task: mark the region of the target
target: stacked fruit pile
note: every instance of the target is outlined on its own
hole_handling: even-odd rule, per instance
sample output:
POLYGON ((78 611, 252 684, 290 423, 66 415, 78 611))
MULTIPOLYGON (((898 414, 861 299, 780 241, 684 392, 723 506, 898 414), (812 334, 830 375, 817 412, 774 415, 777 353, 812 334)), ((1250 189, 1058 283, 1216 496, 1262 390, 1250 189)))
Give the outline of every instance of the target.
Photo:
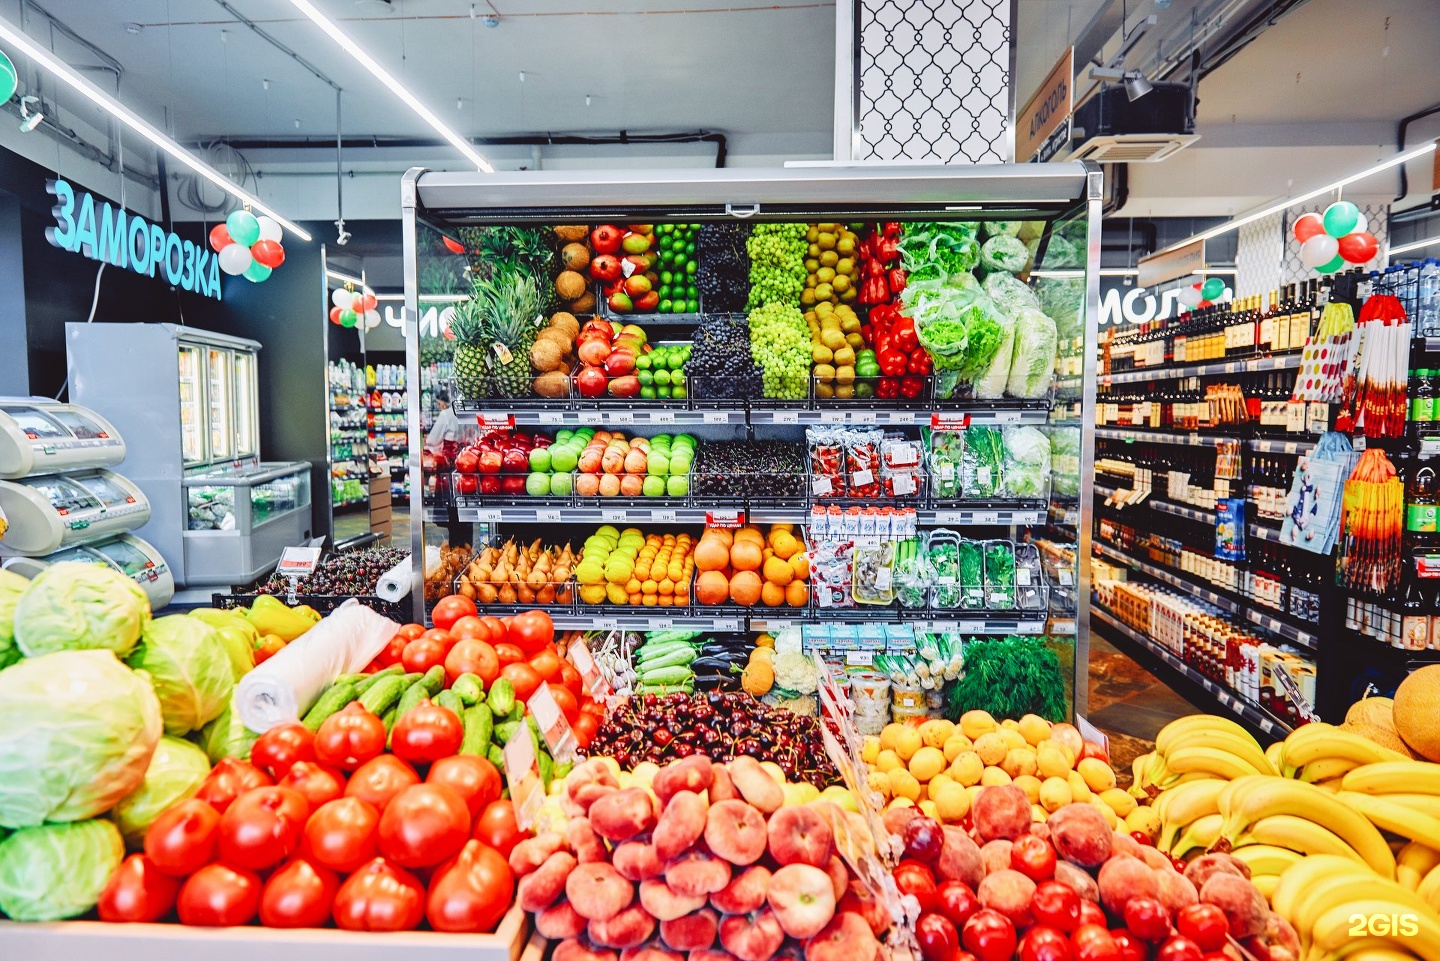
POLYGON ((696 241, 700 224, 674 224, 662 223, 655 227, 658 258, 658 283, 656 287, 659 299, 656 309, 661 313, 697 313, 699 309, 699 291, 696 283, 698 264, 696 241))
POLYGON ((844 304, 837 306, 825 301, 810 309, 804 316, 811 333, 811 358, 813 362, 816 396, 823 399, 833 397, 844 399, 873 396, 874 382, 866 380, 857 383, 857 377, 875 377, 879 369, 860 374, 865 365, 859 361, 864 348, 860 320, 852 308, 844 304))
POLYGON ((801 304, 808 307, 826 303, 834 305, 854 302, 858 294, 857 276, 859 272, 856 257, 859 236, 842 224, 824 223, 808 227, 806 235, 808 245, 805 266, 807 273, 805 289, 801 292, 801 304))
POLYGON ((573 455, 568 455, 548 437, 505 430, 486 431, 457 454, 455 460, 455 492, 462 497, 528 496, 535 497, 569 497, 571 492, 570 472, 574 470, 573 455))
POLYGON ((610 525, 603 525, 584 542, 580 564, 575 569, 580 601, 585 604, 609 604, 636 606, 690 606, 689 589, 695 562, 690 552, 693 541, 690 534, 645 534, 632 527, 622 532, 610 525))
POLYGON ((583 443, 578 456, 579 473, 574 480, 578 496, 683 497, 689 492, 688 475, 694 459, 695 439, 689 434, 627 437, 618 432, 582 428, 568 438, 557 443, 583 443))
POLYGON ((641 327, 594 319, 582 326, 576 339, 578 357, 581 365, 574 378, 576 392, 583 398, 615 397, 629 399, 640 395, 644 384, 639 374, 642 370, 641 358, 647 356, 642 369, 650 372, 650 387, 655 388, 659 371, 665 370, 665 396, 685 396, 683 378, 676 384, 670 373, 683 367, 688 347, 656 348, 649 344, 646 332, 641 327))
MULTIPOLYGON (((535 393, 545 398, 561 398, 569 396, 570 381, 569 375, 575 364, 575 343, 580 327, 578 319, 570 312, 558 311, 550 317, 549 326, 539 331, 529 353, 531 366, 536 375, 534 382, 535 393)), ((577 244, 569 246, 584 248, 577 244)))
POLYGON ((804 543, 792 524, 773 524, 767 534, 752 525, 733 531, 720 528, 707 528, 696 547, 695 564, 700 571, 695 590, 697 603, 708 605, 733 604, 748 607, 753 605, 803 607, 809 603, 809 566, 804 543))
POLYGON ((587 314, 593 312, 595 307, 595 297, 587 282, 591 253, 588 243, 589 229, 585 224, 557 226, 553 228, 555 238, 560 247, 557 258, 559 270, 555 282, 555 292, 557 299, 564 303, 567 311, 573 314, 587 314))
POLYGON ((455 587, 458 593, 482 605, 534 605, 569 604, 573 599, 571 576, 575 560, 571 546, 542 546, 542 540, 538 538, 528 546, 516 542, 513 537, 498 545, 484 547, 458 576, 455 587))
POLYGON ((797 308, 776 302, 767 304, 752 310, 749 316, 751 354, 763 369, 763 395, 768 398, 798 400, 809 396, 810 336, 802 314, 797 308))
POLYGON ((606 304, 612 312, 619 314, 655 311, 659 304, 661 295, 655 288, 661 280, 656 268, 660 258, 658 253, 653 252, 656 241, 653 224, 633 224, 626 226, 600 225, 590 232, 590 245, 595 255, 588 263, 590 277, 600 283, 606 304))

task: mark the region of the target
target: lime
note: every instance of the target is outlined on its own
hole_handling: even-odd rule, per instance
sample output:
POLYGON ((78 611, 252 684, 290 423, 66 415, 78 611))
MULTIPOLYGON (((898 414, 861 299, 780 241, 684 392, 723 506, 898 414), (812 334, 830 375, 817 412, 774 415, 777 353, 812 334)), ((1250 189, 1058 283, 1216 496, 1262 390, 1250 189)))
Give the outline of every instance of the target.
POLYGON ((661 386, 653 389, 653 396, 659 398, 668 398, 672 396, 672 392, 670 386, 661 386))
POLYGON ((652 358, 650 354, 639 354, 635 360, 636 369, 642 371, 650 369, 653 364, 652 358))
POLYGON ((698 312, 698 301, 693 299, 685 301, 685 312, 692 313, 698 312))
MULTIPOLYGON (((637 374, 641 386, 651 386, 655 380, 655 375, 650 369, 640 369, 637 374)), ((668 380, 668 370, 662 370, 661 372, 666 374, 668 380)))
POLYGON ((655 399, 657 396, 655 388, 648 386, 642 386, 639 392, 639 397, 646 399, 655 399))
POLYGON ((688 396, 688 392, 683 385, 676 385, 671 388, 671 396, 674 398, 684 398, 688 396))
POLYGON ((685 243, 685 251, 687 255, 694 256, 696 249, 696 245, 692 240, 685 243))
POLYGON ((666 365, 669 370, 677 370, 684 366, 686 358, 683 352, 673 352, 668 354, 665 360, 666 365))
POLYGON ((662 313, 670 313, 673 309, 672 301, 665 292, 662 292, 662 298, 659 302, 658 307, 658 311, 662 313))
POLYGON ((692 300, 698 299, 699 294, 697 286, 692 283, 686 287, 686 298, 692 300))
POLYGON ((658 386, 668 386, 671 381, 671 376, 669 370, 661 367, 653 372, 653 381, 658 386))
POLYGON ((670 270, 665 270, 660 272, 660 278, 662 286, 662 290, 670 285, 675 279, 674 275, 670 270))
POLYGON ((697 265, 695 261, 691 260, 686 262, 685 269, 686 274, 691 276, 695 275, 697 269, 697 265))

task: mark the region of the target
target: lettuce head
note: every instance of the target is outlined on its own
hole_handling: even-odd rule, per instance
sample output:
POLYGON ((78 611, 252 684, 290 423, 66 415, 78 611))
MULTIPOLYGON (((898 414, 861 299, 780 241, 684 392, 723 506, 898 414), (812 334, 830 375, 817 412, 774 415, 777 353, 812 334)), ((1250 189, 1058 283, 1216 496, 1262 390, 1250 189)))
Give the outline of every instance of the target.
POLYGON ((131 849, 141 849, 148 826, 167 808, 194 795, 210 772, 210 762, 203 750, 186 740, 167 736, 161 738, 139 787, 116 803, 111 815, 131 849))
POLYGON ((0 910, 14 920, 30 922, 53 921, 78 916, 92 909, 123 859, 124 847, 119 830, 108 820, 94 819, 71 823, 49 824, 19 830, 0 843, 0 910))
POLYGON ((28 579, 11 571, 0 570, 0 668, 6 667, 20 659, 21 655, 14 642, 14 613, 20 597, 28 587, 30 583, 28 579))
POLYGON ((197 618, 180 614, 153 619, 144 628, 140 644, 126 661, 129 666, 148 675, 158 697, 166 734, 181 736, 201 727, 220 715, 227 705, 235 682, 234 670, 226 646, 216 629, 197 618))
POLYGON ((14 636, 20 650, 27 658, 67 650, 107 649, 123 659, 133 649, 151 615, 148 597, 133 580, 103 564, 83 562, 60 562, 50 566, 36 576, 18 600, 14 616, 14 636))

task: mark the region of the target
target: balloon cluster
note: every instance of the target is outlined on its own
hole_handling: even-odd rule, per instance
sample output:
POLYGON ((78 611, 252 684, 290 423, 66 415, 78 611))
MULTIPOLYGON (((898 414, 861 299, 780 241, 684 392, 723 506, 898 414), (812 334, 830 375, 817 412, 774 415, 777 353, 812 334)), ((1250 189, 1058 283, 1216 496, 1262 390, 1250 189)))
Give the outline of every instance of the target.
POLYGON ((331 295, 332 307, 328 316, 331 322, 346 328, 354 328, 363 316, 366 330, 379 326, 381 318, 377 308, 378 300, 374 294, 341 288, 335 290, 331 295))
POLYGON ((224 223, 218 224, 210 231, 209 242, 218 255, 220 269, 228 275, 242 275, 253 283, 264 282, 285 260, 285 252, 280 243, 283 232, 279 223, 267 216, 255 216, 247 210, 242 209, 231 212, 224 223))
POLYGON ((1378 239, 1367 231, 1368 224, 1364 215, 1355 204, 1347 201, 1338 201, 1328 206, 1322 214, 1306 213, 1297 219, 1293 227, 1293 235, 1300 244, 1300 257, 1303 265, 1323 273, 1334 273, 1348 264, 1363 264, 1374 258, 1378 251, 1378 239))
POLYGON ((1227 299, 1226 293, 1230 290, 1220 278, 1212 277, 1195 283, 1188 287, 1179 288, 1176 295, 1179 303, 1188 309, 1208 307, 1219 301, 1227 299))

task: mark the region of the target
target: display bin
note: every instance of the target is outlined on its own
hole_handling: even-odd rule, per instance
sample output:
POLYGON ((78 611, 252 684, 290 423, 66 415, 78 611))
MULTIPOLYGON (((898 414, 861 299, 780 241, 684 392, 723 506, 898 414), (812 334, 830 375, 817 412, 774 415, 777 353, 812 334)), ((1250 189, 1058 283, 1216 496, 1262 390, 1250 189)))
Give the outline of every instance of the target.
MULTIPOLYGON (((610 393, 610 385, 619 378, 607 375, 606 392, 593 396, 587 396, 581 392, 579 377, 585 365, 577 364, 571 372, 573 405, 578 411, 609 408, 624 410, 633 408, 686 410, 690 408, 689 392, 689 380, 685 376, 683 367, 674 369, 666 367, 666 386, 674 386, 671 376, 678 376, 681 385, 685 390, 684 396, 653 397, 649 398, 636 394, 628 396, 617 396, 610 393)), ((654 348, 684 346, 687 342, 667 338, 653 343, 654 348)), ((643 384, 644 379, 638 367, 627 376, 634 376, 643 384)), ((654 368, 649 370, 653 386, 654 368)), ((660 315, 666 317, 675 315, 660 315)))
POLYGON ((452 472, 450 479, 454 503, 457 508, 533 507, 567 507, 573 505, 575 474, 553 476, 569 476, 571 494, 529 494, 525 486, 530 473, 467 474, 452 472), (473 493, 464 493, 469 478, 474 478, 476 489, 473 493), (487 492, 487 488, 498 485, 499 490, 487 492))
MULTIPOLYGON (((491 379, 482 378, 482 389, 477 396, 467 396, 461 393, 457 384, 457 391, 460 395, 453 406, 457 415, 478 413, 495 410, 500 408, 526 410, 568 410, 573 408, 573 381, 568 378, 564 396, 544 397, 535 392, 534 383, 539 377, 532 372, 529 389, 517 397, 506 397, 496 390, 491 379)), ((517 358, 516 362, 524 361, 528 370, 528 359, 517 358)))
POLYGON ((187 477, 183 483, 188 522, 183 539, 188 585, 213 585, 241 583, 255 579, 272 567, 285 547, 305 542, 311 528, 310 466, 306 462, 259 465, 234 471, 228 469, 208 470, 187 477))
POLYGON ((697 375, 687 377, 687 383, 690 394, 689 402, 691 409, 744 410, 747 406, 747 400, 742 397, 725 396, 737 380, 734 376, 719 376, 697 375))
MULTIPOLYGON (((353 600, 386 616, 404 623, 412 619, 409 601, 390 602, 373 595, 296 595, 293 602, 285 595, 272 595, 292 606, 308 606, 323 615, 331 613, 349 600, 353 600)), ((226 610, 250 606, 261 594, 217 593, 212 594, 211 607, 226 610)))

